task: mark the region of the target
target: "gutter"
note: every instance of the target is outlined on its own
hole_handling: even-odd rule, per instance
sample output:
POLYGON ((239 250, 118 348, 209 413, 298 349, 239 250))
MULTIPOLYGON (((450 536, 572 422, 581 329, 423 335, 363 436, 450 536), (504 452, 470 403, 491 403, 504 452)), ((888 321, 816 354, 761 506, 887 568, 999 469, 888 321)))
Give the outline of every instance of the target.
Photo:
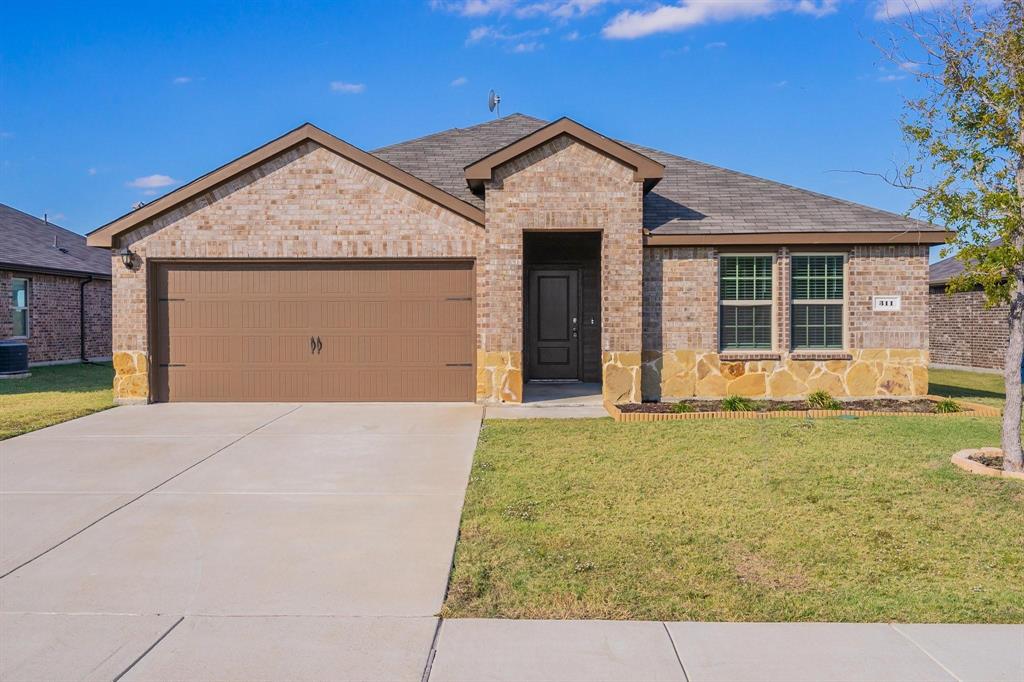
POLYGON ((88 363, 89 361, 86 355, 85 317, 85 301, 84 294, 85 286, 93 280, 91 275, 81 281, 79 285, 80 319, 80 358, 82 363, 88 363))

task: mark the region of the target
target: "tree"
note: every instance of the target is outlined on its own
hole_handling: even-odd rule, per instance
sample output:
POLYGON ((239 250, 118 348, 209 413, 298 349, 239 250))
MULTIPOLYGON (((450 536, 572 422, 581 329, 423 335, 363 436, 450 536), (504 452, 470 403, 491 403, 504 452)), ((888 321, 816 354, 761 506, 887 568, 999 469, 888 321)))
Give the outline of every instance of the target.
POLYGON ((953 232, 949 242, 966 269, 949 283, 949 292, 967 291, 979 286, 984 290, 988 305, 1008 304, 1009 341, 1004 366, 1006 401, 1003 418, 1001 443, 1006 471, 1024 471, 1021 441, 1022 395, 1021 370, 1024 353, 1024 89, 1024 0, 958 0, 949 6, 929 12, 921 11, 914 0, 906 0, 908 12, 897 22, 897 31, 882 51, 898 67, 915 75, 925 94, 906 100, 901 129, 914 152, 913 161, 898 176, 895 183, 915 190, 918 194, 912 209, 921 209, 931 221, 944 224, 953 232))

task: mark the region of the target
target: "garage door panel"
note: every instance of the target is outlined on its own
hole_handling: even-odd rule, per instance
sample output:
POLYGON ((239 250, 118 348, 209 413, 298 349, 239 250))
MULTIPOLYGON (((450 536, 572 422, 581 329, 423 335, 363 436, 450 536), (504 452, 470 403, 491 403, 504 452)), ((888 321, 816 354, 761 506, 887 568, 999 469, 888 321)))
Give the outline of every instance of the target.
POLYGON ((164 265, 158 269, 156 310, 159 340, 156 346, 158 400, 373 400, 472 400, 475 386, 472 362, 475 357, 475 310, 472 298, 474 283, 472 265, 468 263, 297 263, 293 265, 244 263, 164 265), (320 338, 319 348, 310 346, 311 339, 320 338))

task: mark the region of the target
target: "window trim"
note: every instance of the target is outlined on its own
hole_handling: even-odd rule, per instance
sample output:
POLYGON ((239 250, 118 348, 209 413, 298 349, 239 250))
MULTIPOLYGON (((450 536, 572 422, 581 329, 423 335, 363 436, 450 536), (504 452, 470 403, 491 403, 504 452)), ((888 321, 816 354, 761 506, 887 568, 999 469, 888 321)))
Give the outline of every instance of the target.
POLYGON ((14 312, 24 310, 25 314, 25 333, 22 335, 13 335, 9 338, 16 339, 27 339, 31 338, 31 302, 32 286, 31 279, 26 277, 17 277, 11 276, 11 299, 9 305, 12 314, 11 323, 11 330, 14 331, 14 312), (14 281, 19 281, 24 282, 25 296, 25 306, 16 306, 14 303, 14 281))
POLYGON ((823 251, 798 251, 790 253, 788 293, 789 316, 789 352, 796 354, 827 354, 834 353, 845 354, 849 352, 850 345, 849 340, 850 327, 849 322, 849 252, 823 251), (812 257, 815 256, 842 257, 843 295, 842 299, 802 299, 798 300, 793 297, 793 259, 800 257, 812 257), (798 305, 838 305, 842 305, 841 316, 842 332, 841 346, 836 348, 827 348, 797 347, 795 343, 793 308, 798 305))
POLYGON ((716 253, 716 285, 717 351, 720 356, 741 355, 756 353, 778 353, 779 341, 779 333, 777 321, 777 300, 779 295, 778 282, 778 252, 752 251, 729 251, 716 253), (771 275, 771 298, 767 301, 748 300, 744 301, 723 301, 722 296, 722 265, 720 260, 724 257, 771 257, 770 271, 771 275), (771 336, 770 345, 765 348, 725 348, 722 341, 722 307, 727 305, 737 307, 751 307, 768 305, 770 309, 770 332, 771 336))

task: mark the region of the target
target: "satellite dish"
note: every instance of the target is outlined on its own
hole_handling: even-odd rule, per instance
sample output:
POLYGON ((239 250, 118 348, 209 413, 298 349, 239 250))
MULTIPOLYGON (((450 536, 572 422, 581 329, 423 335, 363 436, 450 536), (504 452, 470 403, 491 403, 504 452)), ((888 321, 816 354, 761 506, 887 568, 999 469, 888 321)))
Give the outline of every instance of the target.
POLYGON ((494 112, 497 110, 497 115, 500 116, 500 103, 501 99, 499 95, 492 89, 489 93, 488 98, 488 107, 489 111, 494 112))

